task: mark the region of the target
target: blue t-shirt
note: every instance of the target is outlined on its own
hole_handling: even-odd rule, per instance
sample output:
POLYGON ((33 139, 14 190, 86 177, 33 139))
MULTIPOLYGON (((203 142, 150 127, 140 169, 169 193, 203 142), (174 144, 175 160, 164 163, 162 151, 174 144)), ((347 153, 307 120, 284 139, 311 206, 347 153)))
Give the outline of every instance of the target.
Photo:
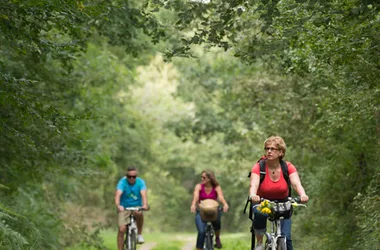
POLYGON ((136 181, 133 185, 129 184, 125 176, 118 182, 116 189, 122 191, 122 194, 120 198, 120 205, 124 206, 125 207, 129 207, 142 206, 142 199, 140 191, 145 190, 146 190, 146 186, 145 181, 138 177, 137 176, 136 181))

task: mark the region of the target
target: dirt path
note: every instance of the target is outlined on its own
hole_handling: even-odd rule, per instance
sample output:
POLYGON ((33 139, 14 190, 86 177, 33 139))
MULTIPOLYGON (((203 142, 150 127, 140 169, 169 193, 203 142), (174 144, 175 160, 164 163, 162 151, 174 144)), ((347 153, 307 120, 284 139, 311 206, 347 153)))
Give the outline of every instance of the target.
POLYGON ((195 248, 195 242, 196 238, 194 237, 189 237, 183 238, 185 237, 179 237, 178 239, 182 240, 182 241, 186 242, 182 248, 181 250, 194 250, 195 248))
POLYGON ((195 242, 194 241, 190 241, 188 242, 183 246, 181 250, 193 250, 195 246, 195 242))
MULTIPOLYGON (((183 250, 194 250, 195 248, 195 237, 189 237, 177 236, 176 239, 184 242, 184 246, 180 249, 183 250)), ((157 245, 155 242, 149 242, 141 245, 138 245, 138 250, 150 250, 153 248, 157 245)))
POLYGON ((139 245, 141 246, 136 249, 140 250, 150 250, 157 244, 154 242, 147 242, 149 243, 145 243, 141 245, 139 245))

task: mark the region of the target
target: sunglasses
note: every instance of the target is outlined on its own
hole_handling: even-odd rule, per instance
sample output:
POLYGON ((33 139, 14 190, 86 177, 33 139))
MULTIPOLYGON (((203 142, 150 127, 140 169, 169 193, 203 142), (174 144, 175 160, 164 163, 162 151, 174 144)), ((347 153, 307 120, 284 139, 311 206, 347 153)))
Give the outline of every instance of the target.
POLYGON ((127 175, 127 178, 130 179, 136 179, 137 175, 127 175))
POLYGON ((206 179, 206 177, 205 176, 201 176, 201 179, 206 179))
POLYGON ((278 151, 279 149, 278 148, 270 147, 265 147, 264 150, 267 151, 278 151))

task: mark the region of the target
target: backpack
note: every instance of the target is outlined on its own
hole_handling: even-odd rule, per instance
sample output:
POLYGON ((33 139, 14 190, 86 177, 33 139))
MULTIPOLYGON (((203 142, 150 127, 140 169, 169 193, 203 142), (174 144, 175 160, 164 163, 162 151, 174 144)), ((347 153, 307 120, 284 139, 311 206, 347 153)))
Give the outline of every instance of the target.
MULTIPOLYGON (((281 167, 284 178, 286 180, 288 187, 289 192, 288 195, 290 198, 291 194, 291 185, 289 176, 287 163, 283 160, 281 158, 280 163, 281 167)), ((266 158, 267 157, 263 156, 257 161, 259 163, 260 167, 260 184, 262 183, 265 177, 266 173, 265 168, 266 162, 266 158)), ((252 221, 253 219, 253 213, 252 206, 250 206, 249 215, 249 217, 252 221)), ((246 209, 249 203, 251 202, 249 197, 248 197, 243 213, 244 214, 246 213, 246 209)), ((248 178, 252 177, 251 176, 251 170, 248 175, 248 178)), ((252 227, 251 230, 253 230, 252 227)))
MULTIPOLYGON (((288 195, 290 198, 291 194, 291 185, 289 176, 287 163, 283 160, 281 158, 280 163, 281 167, 284 178, 287 183, 289 192, 288 195)), ((266 162, 266 158, 267 157, 263 156, 257 161, 259 163, 260 167, 260 184, 263 182, 266 174, 265 168, 266 162)), ((251 174, 249 171, 248 178, 250 178, 251 174)))

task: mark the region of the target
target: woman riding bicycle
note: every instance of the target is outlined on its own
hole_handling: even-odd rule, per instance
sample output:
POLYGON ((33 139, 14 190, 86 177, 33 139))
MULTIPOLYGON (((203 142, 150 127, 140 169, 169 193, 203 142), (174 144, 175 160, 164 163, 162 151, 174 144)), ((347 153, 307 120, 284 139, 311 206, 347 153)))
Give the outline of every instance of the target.
MULTIPOLYGON (((286 200, 289 195, 289 191, 287 182, 284 177, 280 162, 285 155, 286 149, 286 145, 283 139, 278 136, 271 136, 264 142, 265 158, 266 162, 265 169, 265 178, 260 185, 260 164, 256 163, 253 167, 251 172, 250 189, 250 198, 252 202, 260 202, 261 197, 270 200, 286 200)), ((255 208, 254 213, 253 227, 257 242, 255 250, 263 250, 263 236, 266 231, 266 215, 259 213, 255 208)), ((286 162, 288 169, 288 173, 291 185, 300 197, 302 203, 306 203, 309 199, 301 183, 299 176, 295 167, 292 163, 286 162)), ((283 235, 285 235, 286 239, 287 250, 293 250, 291 236, 291 219, 284 219, 281 223, 281 230, 283 235)))
MULTIPOLYGON (((227 212, 229 207, 223 195, 222 189, 217 181, 213 172, 208 170, 204 170, 206 171, 202 171, 201 178, 201 182, 195 186, 192 203, 190 209, 192 213, 196 213, 195 219, 196 225, 198 232, 196 246, 196 250, 202 250, 205 238, 205 232, 206 222, 203 221, 199 212, 196 205, 202 201, 207 199, 218 200, 223 204, 223 212, 227 212)), ((220 210, 218 216, 216 220, 212 222, 215 232, 216 239, 215 240, 216 244, 214 245, 218 248, 223 248, 220 240, 221 218, 220 210)))

